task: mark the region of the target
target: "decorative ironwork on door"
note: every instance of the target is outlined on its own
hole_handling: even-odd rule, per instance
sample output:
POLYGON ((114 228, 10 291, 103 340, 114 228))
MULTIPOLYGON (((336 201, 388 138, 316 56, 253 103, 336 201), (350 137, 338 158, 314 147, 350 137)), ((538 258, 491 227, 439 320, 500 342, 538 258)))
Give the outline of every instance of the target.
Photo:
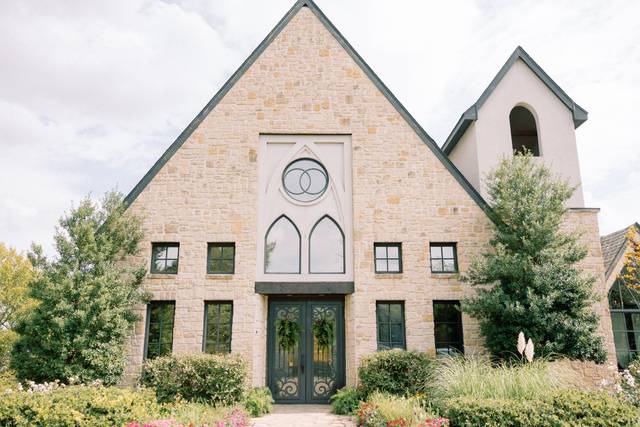
POLYGON ((297 301, 284 301, 276 300, 270 302, 269 323, 269 358, 268 365, 269 385, 276 401, 293 403, 316 402, 328 402, 330 396, 344 384, 344 340, 343 301, 323 301, 319 300, 297 301))

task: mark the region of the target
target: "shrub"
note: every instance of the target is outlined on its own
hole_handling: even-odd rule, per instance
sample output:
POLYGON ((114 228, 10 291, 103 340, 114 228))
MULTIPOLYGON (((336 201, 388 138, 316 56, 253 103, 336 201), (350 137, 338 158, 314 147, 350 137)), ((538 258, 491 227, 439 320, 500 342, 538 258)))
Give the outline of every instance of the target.
POLYGON ((443 427, 448 426, 448 421, 436 418, 433 414, 427 413, 420 405, 418 401, 412 398, 401 397, 385 393, 373 392, 366 402, 361 402, 356 413, 358 425, 364 427, 443 427))
POLYGON ((624 403, 603 393, 595 392, 588 393, 575 390, 566 390, 555 392, 545 398, 536 400, 484 399, 469 397, 460 397, 443 401, 440 407, 445 416, 449 418, 452 426, 477 427, 527 427, 534 426, 541 427, 572 426, 577 427, 636 426, 640 420, 638 410, 632 406, 624 403))
POLYGON ((250 416, 257 417, 270 413, 272 409, 273 400, 271 392, 268 388, 264 387, 250 389, 245 398, 244 405, 250 416))
POLYGON ((379 391, 397 395, 411 396, 418 394, 425 394, 428 390, 428 385, 432 383, 435 362, 435 358, 423 352, 395 350, 375 352, 364 360, 358 371, 363 392, 367 395, 375 391, 379 391))
MULTIPOLYGON (((616 373, 614 388, 614 392, 617 397, 626 402, 632 404, 637 407, 640 407, 640 361, 637 359, 632 362, 629 365, 624 371, 616 373)), ((608 382, 605 382, 605 387, 608 382)))
POLYGON ((232 405, 238 403, 242 400, 247 369, 245 363, 240 357, 233 355, 196 354, 192 355, 169 356, 148 360, 143 367, 141 382, 145 386, 154 388, 160 402, 170 402, 180 398, 190 401, 194 401, 216 405, 232 405))
POLYGON ((135 391, 113 387, 91 386, 73 386, 61 387, 55 384, 34 386, 29 390, 20 390, 16 389, 0 394, 0 425, 22 427, 30 426, 63 427, 121 425, 136 419, 142 419, 151 416, 158 416, 160 409, 157 403, 154 393, 150 390, 135 391))
POLYGON ((183 402, 175 404, 168 404, 163 407, 163 419, 158 419, 150 421, 138 421, 127 424, 126 427, 197 427, 203 426, 218 427, 248 427, 250 424, 250 419, 247 413, 241 407, 214 407, 210 405, 197 403, 187 403, 183 402))
POLYGON ((361 389, 358 389, 354 387, 345 387, 338 390, 330 399, 332 407, 332 412, 339 415, 351 415, 355 413, 361 401, 364 400, 364 395, 361 389))
MULTIPOLYGON (((494 366, 488 358, 470 356, 443 358, 436 369, 435 376, 437 380, 438 387, 434 392, 437 398, 472 397, 478 399, 512 399, 517 400, 534 399, 546 396, 565 384, 569 383, 568 379, 556 371, 552 374, 547 363, 543 360, 536 361, 524 364, 505 362, 499 365, 494 366)), ((568 377, 568 373, 563 375, 568 377)))

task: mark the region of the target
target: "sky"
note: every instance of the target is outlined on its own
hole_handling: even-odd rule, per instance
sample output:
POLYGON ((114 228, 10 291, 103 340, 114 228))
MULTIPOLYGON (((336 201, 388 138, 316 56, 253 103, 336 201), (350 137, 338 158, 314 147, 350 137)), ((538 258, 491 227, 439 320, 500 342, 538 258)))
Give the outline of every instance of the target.
MULTIPOLYGON (((57 218, 87 195, 97 198, 112 188, 127 194, 157 159, 288 10, 295 0, 175 0, 159 1, 135 0, 0 1, 0 242, 24 251, 35 241, 50 251, 57 218)), ((599 218, 602 235, 640 221, 640 199, 637 192, 640 181, 640 133, 635 129, 640 95, 640 1, 524 1, 480 0, 434 1, 316 0, 317 4, 423 127, 441 146, 463 111, 473 104, 518 44, 522 46, 575 101, 589 112, 589 119, 576 132, 586 206, 602 208, 599 218)))

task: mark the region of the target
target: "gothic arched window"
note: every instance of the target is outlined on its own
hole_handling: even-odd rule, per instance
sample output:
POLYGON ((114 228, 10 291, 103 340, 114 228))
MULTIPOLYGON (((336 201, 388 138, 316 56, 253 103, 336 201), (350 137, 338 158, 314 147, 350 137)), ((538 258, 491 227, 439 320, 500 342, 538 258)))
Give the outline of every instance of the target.
POLYGON ((511 132, 513 151, 521 153, 527 151, 531 152, 533 156, 540 156, 538 136, 537 128, 535 119, 532 113, 526 108, 522 106, 516 106, 511 111, 509 117, 511 132))
POLYGON ((345 273, 345 253, 344 234, 336 222, 330 216, 325 215, 315 224, 310 233, 309 246, 309 273, 345 273))
POLYGON ((300 273, 300 265, 301 239, 299 231, 292 221, 286 215, 282 215, 274 221, 267 231, 265 236, 264 269, 265 273, 300 273))

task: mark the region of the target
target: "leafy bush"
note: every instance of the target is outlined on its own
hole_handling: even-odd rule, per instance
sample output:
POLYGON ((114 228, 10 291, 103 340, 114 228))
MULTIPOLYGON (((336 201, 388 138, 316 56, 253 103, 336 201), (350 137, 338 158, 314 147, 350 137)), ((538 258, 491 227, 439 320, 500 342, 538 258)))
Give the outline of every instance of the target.
POLYGON ((355 413, 361 401, 364 400, 364 394, 361 389, 358 389, 354 387, 345 387, 338 390, 330 399, 332 407, 332 412, 339 415, 351 415, 355 413))
POLYGON ((155 394, 150 390, 137 391, 113 387, 91 386, 71 386, 63 387, 55 383, 35 386, 28 390, 21 390, 15 389, 0 394, 0 425, 20 427, 43 426, 49 427, 108 426, 122 425, 133 420, 159 415, 160 408, 156 401, 155 394))
POLYGON ((445 427, 449 425, 447 420, 438 418, 434 415, 425 411, 416 399, 396 396, 385 393, 373 392, 366 402, 361 402, 356 413, 358 425, 364 427, 445 427))
POLYGON ((183 427, 187 426, 192 427, 208 426, 223 427, 246 427, 250 426, 250 418, 246 412, 240 407, 215 407, 205 404, 183 402, 175 404, 168 404, 163 407, 163 419, 157 419, 150 421, 137 421, 127 424, 126 427, 183 427))
POLYGON ((469 397, 479 399, 501 399, 530 400, 546 396, 569 382, 568 373, 551 372, 547 363, 542 360, 523 364, 506 362, 494 366, 488 358, 470 356, 443 358, 436 368, 435 376, 438 386, 434 391, 437 398, 469 397))
POLYGON ((640 415, 637 409, 603 393, 595 392, 588 393, 575 390, 564 390, 555 392, 545 398, 535 400, 481 399, 470 397, 460 397, 440 402, 440 408, 445 416, 449 418, 452 426, 477 427, 528 427, 532 426, 541 427, 572 426, 576 427, 637 426, 640 421, 640 415))
POLYGON ((268 388, 264 387, 250 389, 245 398, 244 405, 245 408, 252 417, 258 417, 270 413, 272 409, 273 399, 271 392, 268 388))
POLYGON ((242 400, 247 371, 245 362, 239 357, 235 355, 196 354, 192 355, 169 356, 148 360, 144 366, 140 382, 145 386, 154 388, 160 402, 171 402, 179 398, 189 401, 194 401, 216 405, 232 405, 238 403, 242 400))
POLYGON ((358 371, 363 392, 367 395, 375 391, 379 391, 402 396, 412 396, 418 394, 424 394, 428 391, 428 387, 432 382, 435 363, 434 357, 422 352, 398 350, 391 350, 377 352, 364 359, 358 371))

